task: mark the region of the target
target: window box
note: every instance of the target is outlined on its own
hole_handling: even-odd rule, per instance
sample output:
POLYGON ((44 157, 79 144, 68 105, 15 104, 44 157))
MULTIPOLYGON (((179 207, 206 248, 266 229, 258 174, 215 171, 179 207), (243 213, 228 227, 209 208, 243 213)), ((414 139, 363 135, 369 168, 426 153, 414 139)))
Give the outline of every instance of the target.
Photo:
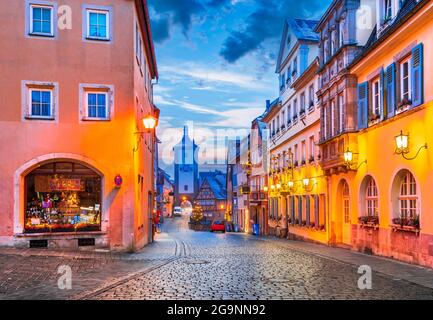
POLYGON ((298 118, 298 116, 296 115, 294 116, 293 117, 293 123, 295 124, 297 122, 298 118))
POLYGON ((301 108, 300 112, 300 116, 302 117, 305 116, 306 113, 305 108, 301 108))
POLYGON ((391 221, 393 225, 397 225, 403 227, 412 227, 418 229, 420 229, 420 225, 419 216, 417 216, 413 218, 403 218, 405 217, 395 218, 391 221))
POLYGON ((361 226, 361 228, 374 228, 375 230, 379 228, 379 217, 377 216, 363 216, 358 218, 358 222, 361 226))
POLYGON ((277 135, 280 131, 279 127, 276 132, 277 135))
POLYGON ((292 124, 292 121, 290 120, 288 120, 287 125, 289 128, 292 124))
POLYGON ((313 163, 315 160, 314 156, 310 156, 309 161, 309 163, 313 163))
POLYGON ((306 165, 306 161, 304 158, 301 162, 301 166, 306 165))
POLYGON ((395 232, 399 231, 408 232, 412 232, 416 234, 417 235, 419 235, 420 231, 420 229, 416 227, 412 226, 404 226, 397 224, 391 224, 390 226, 393 231, 395 232))
POLYGON ((285 130, 286 126, 284 124, 281 126, 281 130, 285 130))
POLYGON ((397 114, 401 113, 409 109, 412 105, 412 101, 408 99, 404 99, 397 105, 396 112, 397 114))
POLYGON ((380 119, 380 115, 376 114, 372 114, 369 119, 370 122, 372 122, 380 119))
POLYGON ((294 167, 298 167, 299 166, 299 162, 297 161, 294 162, 294 167))

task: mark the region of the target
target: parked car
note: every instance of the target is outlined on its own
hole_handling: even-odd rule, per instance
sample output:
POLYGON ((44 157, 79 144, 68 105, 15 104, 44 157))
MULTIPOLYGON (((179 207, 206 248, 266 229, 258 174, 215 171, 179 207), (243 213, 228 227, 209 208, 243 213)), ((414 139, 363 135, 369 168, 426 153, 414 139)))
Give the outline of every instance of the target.
POLYGON ((223 221, 218 221, 220 220, 216 221, 215 221, 212 223, 210 231, 212 232, 216 232, 219 231, 225 233, 225 222, 223 221))
POLYGON ((173 215, 176 217, 180 217, 182 214, 182 208, 180 207, 174 207, 174 210, 173 215))

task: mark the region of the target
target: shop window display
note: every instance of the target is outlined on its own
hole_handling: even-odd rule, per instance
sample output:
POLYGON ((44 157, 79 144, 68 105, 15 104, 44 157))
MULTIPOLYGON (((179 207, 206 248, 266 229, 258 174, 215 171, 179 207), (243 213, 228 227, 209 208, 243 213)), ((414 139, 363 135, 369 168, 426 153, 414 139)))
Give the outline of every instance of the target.
POLYGON ((70 232, 101 231, 101 177, 92 170, 82 165, 75 163, 59 162, 42 165, 26 176, 25 181, 26 196, 25 213, 25 233, 70 232))

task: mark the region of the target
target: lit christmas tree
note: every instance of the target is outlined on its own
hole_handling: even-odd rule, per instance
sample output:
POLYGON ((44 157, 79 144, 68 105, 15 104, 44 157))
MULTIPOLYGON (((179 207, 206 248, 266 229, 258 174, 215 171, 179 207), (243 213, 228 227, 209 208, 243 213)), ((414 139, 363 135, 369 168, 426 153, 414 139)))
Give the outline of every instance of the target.
POLYGON ((203 220, 204 216, 203 215, 203 210, 199 203, 195 202, 197 203, 194 203, 194 207, 191 216, 191 220, 195 222, 199 222, 203 220))

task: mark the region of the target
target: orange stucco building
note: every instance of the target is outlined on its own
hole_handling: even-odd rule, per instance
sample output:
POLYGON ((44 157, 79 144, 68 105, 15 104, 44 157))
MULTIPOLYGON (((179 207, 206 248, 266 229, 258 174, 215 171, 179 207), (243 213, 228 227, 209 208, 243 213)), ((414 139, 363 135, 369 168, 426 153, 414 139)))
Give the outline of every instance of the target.
POLYGON ((139 248, 151 241, 151 218, 153 210, 155 135, 144 131, 142 119, 148 115, 158 116, 152 100, 152 80, 158 77, 146 0, 94 0, 90 2, 71 0, 36 1, 22 0, 0 2, 0 98, 4 102, 0 118, 0 152, 3 160, 0 165, 0 245, 24 246, 75 247, 81 245, 92 245, 130 250, 139 248))
MULTIPOLYGON (((340 207, 344 197, 342 193, 346 185, 351 224, 350 233, 340 235, 353 249, 394 258, 408 262, 433 267, 433 218, 429 213, 433 205, 433 201, 430 194, 433 177, 432 152, 430 147, 433 143, 433 133, 431 129, 433 90, 433 63, 430 58, 433 54, 433 43, 431 35, 433 31, 433 1, 421 1, 391 2, 391 8, 385 8, 378 1, 376 27, 362 53, 350 66, 350 71, 357 79, 358 123, 359 131, 356 137, 344 147, 358 154, 354 164, 354 170, 332 177, 331 200, 335 208, 340 207), (409 136, 407 148, 399 149, 396 139, 402 133, 409 136), (388 19, 383 18, 387 11, 390 15, 388 19)), ((342 221, 342 210, 333 212, 335 225, 342 221)), ((334 230, 338 240, 338 230, 334 230)))

